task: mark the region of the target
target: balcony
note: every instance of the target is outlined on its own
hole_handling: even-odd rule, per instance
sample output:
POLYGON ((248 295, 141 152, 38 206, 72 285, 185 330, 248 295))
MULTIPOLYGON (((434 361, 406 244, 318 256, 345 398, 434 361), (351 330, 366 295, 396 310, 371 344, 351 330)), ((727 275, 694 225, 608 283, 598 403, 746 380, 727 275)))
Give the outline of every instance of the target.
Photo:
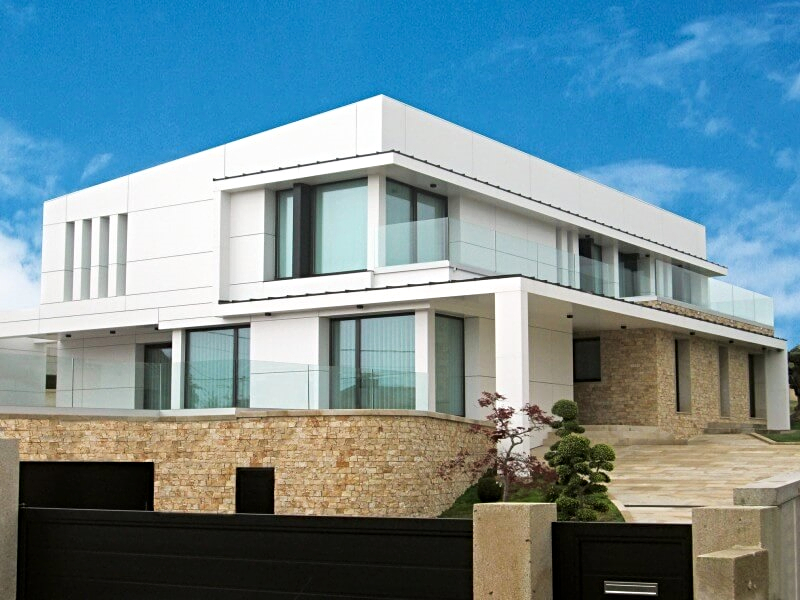
POLYGON ((531 240, 501 233, 485 227, 451 218, 443 218, 383 226, 378 233, 378 265, 384 267, 448 260, 450 265, 480 275, 499 275, 518 274, 610 297, 632 298, 638 300, 664 300, 670 303, 770 328, 774 326, 774 312, 771 298, 661 260, 642 257, 626 258, 615 265, 610 261, 599 261, 563 251, 531 240))

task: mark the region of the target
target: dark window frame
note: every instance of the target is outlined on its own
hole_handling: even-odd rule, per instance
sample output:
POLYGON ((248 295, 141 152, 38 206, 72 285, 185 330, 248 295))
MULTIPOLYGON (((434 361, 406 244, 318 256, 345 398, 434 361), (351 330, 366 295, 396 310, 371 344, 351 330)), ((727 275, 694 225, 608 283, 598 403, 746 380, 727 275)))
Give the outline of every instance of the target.
POLYGON ((356 273, 366 272, 369 268, 331 272, 317 273, 314 268, 314 259, 317 243, 315 231, 317 219, 316 210, 316 196, 318 188, 331 185, 344 184, 354 182, 363 182, 368 190, 368 177, 356 177, 312 185, 299 182, 294 183, 292 187, 275 190, 275 205, 274 209, 275 223, 275 247, 274 258, 275 280, 284 280, 356 273), (293 200, 292 241, 292 272, 290 276, 279 277, 279 235, 280 204, 278 200, 279 194, 292 191, 293 200))
POLYGON ((572 352, 573 364, 573 383, 587 383, 602 382, 602 342, 600 337, 599 337, 581 338, 573 338, 572 352), (577 376, 575 366, 577 364, 576 357, 576 346, 579 344, 586 342, 598 342, 598 348, 600 371, 599 377, 595 378, 586 378, 578 379, 577 376))
POLYGON ((186 330, 183 343, 184 357, 184 361, 182 405, 183 409, 189 409, 188 405, 189 375, 189 365, 191 360, 189 339, 192 332, 232 330, 234 332, 233 341, 232 380, 232 395, 231 408, 249 408, 250 399, 248 394, 247 406, 238 406, 238 392, 239 384, 238 379, 239 355, 239 329, 251 329, 251 323, 246 324, 234 325, 222 327, 203 327, 186 330))
MULTIPOLYGON (((444 218, 448 218, 449 214, 449 201, 448 196, 430 192, 424 189, 393 179, 386 177, 387 188, 389 183, 391 183, 399 185, 409 189, 411 193, 410 199, 411 205, 411 216, 410 223, 418 223, 418 194, 420 193, 443 201, 444 209, 444 218)), ((412 238, 410 242, 412 253, 411 261, 406 264, 418 264, 418 255, 417 233, 416 228, 412 228, 412 238)), ((388 195, 384 192, 384 204, 388 195)))
MULTIPOLYGON (((143 363, 147 366, 147 349, 166 349, 168 348, 171 352, 173 350, 173 346, 171 340, 170 342, 148 343, 142 345, 142 349, 143 363)), ((142 406, 144 407, 147 402, 147 398, 143 395, 147 393, 147 388, 145 385, 144 387, 142 399, 142 406)), ((171 389, 168 394, 168 396, 171 400, 171 389)))
MULTIPOLYGON (((338 317, 329 319, 328 340, 329 338, 329 366, 336 367, 334 360, 335 352, 331 342, 334 323, 345 321, 354 321, 355 325, 355 340, 354 353, 355 357, 354 370, 360 383, 361 376, 361 320, 392 317, 410 316, 415 317, 415 313, 411 311, 398 312, 338 317)), ((355 400, 356 410, 362 410, 361 386, 359 382, 356 386, 355 400)), ((332 397, 333 378, 331 377, 329 383, 329 397, 332 397)), ((414 340, 416 346, 416 336, 414 340)))

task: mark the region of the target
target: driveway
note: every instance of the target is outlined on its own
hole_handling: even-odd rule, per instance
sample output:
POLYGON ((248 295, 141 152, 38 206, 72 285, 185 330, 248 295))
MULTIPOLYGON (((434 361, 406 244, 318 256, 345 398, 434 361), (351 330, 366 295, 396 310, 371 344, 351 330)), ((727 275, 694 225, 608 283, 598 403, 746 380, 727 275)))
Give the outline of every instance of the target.
POLYGON ((615 501, 624 505, 623 512, 628 522, 691 523, 691 508, 695 506, 732 505, 733 489, 781 473, 800 470, 800 445, 772 445, 745 434, 729 435, 704 435, 691 439, 687 445, 637 445, 617 448, 616 468, 611 474, 610 494, 615 501))

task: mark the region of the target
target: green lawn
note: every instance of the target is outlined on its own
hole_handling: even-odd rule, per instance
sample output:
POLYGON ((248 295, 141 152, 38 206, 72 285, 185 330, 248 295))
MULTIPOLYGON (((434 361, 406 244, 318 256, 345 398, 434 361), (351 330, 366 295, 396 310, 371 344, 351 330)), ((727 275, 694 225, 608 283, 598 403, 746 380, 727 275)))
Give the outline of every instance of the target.
MULTIPOLYGON (((473 505, 480 502, 477 495, 477 485, 473 485, 468 488, 460 497, 456 499, 452 506, 443 512, 439 518, 472 518, 473 505)), ((532 489, 519 489, 512 492, 509 499, 510 502, 527 502, 536 503, 545 502, 544 490, 534 488, 532 489)), ((624 518, 614 504, 609 501, 609 510, 605 513, 600 514, 599 521, 612 522, 624 522, 624 518)))
POLYGON ((778 433, 766 432, 760 434, 776 442, 800 442, 800 423, 792 423, 791 426, 792 431, 787 433, 778 433))

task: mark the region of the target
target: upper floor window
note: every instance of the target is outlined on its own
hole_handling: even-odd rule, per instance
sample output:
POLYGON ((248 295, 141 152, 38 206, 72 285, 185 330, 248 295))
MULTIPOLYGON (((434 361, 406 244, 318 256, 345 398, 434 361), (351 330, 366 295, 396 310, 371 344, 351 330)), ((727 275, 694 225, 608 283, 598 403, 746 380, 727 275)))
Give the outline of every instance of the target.
POLYGON ((385 258, 383 264, 387 266, 444 260, 447 258, 447 221, 447 198, 429 193, 395 181, 387 180, 386 187, 386 221, 384 245, 385 258))
POLYGON ((367 264, 367 183, 366 178, 316 186, 297 184, 291 189, 279 191, 276 196, 276 273, 278 278, 301 277, 364 270, 367 264))

